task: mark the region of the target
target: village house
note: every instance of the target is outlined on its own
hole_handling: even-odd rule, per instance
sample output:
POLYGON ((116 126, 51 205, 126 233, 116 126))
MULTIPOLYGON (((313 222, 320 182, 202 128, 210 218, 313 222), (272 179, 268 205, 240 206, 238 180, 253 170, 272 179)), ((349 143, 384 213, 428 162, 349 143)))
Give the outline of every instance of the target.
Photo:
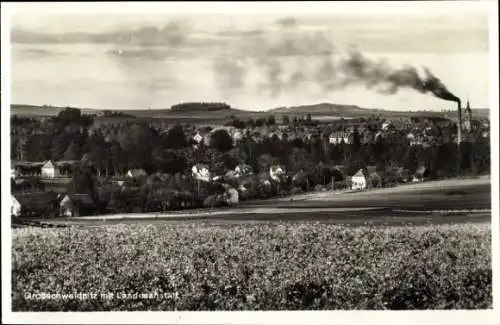
POLYGON ((420 131, 421 130, 413 130, 407 134, 407 139, 409 142, 409 143, 411 146, 420 145, 424 142, 424 137, 420 131))
POLYGON ((339 144, 343 142, 343 143, 348 144, 352 143, 352 137, 350 132, 334 132, 330 134, 329 139, 329 143, 332 144, 339 144))
POLYGON ((269 170, 269 175, 273 180, 278 181, 280 180, 280 177, 283 177, 281 176, 286 175, 286 170, 284 166, 280 165, 272 165, 269 170))
POLYGON ((61 216, 68 217, 76 217, 95 214, 98 210, 98 208, 92 199, 89 194, 67 194, 61 201, 59 205, 59 211, 61 216))
POLYGON ((41 177, 49 178, 53 178, 61 176, 60 175, 59 170, 51 160, 48 160, 41 168, 41 177))
POLYGON ((387 120, 383 122, 382 126, 382 130, 386 131, 394 129, 394 126, 390 120, 387 120))
POLYGON ((234 170, 235 174, 235 177, 238 177, 246 175, 251 175, 253 172, 252 167, 248 165, 244 164, 240 164, 236 166, 234 170))
POLYGON ((233 145, 235 145, 239 143, 243 138, 243 132, 237 129, 233 129, 232 131, 231 129, 230 135, 233 141, 233 145))
POLYGON ((359 170, 351 178, 351 189, 359 191, 374 187, 381 187, 383 184, 382 177, 379 171, 377 171, 375 166, 368 166, 367 168, 363 168, 359 170))
POLYGON ((367 188, 368 178, 368 174, 362 168, 351 177, 351 188, 352 190, 361 191, 366 189, 367 188))
POLYGON ((203 164, 197 164, 192 167, 192 174, 196 179, 201 180, 206 182, 210 181, 211 176, 210 173, 209 168, 207 165, 203 164))
POLYGON ((146 177, 147 175, 146 171, 143 169, 132 169, 127 172, 127 176, 131 178, 146 177))

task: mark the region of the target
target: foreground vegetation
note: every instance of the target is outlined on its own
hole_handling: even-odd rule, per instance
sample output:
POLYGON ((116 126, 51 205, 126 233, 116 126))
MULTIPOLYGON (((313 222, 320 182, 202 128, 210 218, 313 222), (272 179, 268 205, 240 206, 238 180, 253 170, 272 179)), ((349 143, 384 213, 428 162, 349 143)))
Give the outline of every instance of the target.
POLYGON ((489 308, 492 302, 490 226, 485 224, 389 227, 353 227, 312 223, 295 223, 232 225, 217 225, 190 223, 181 225, 121 225, 98 228, 45 229, 27 228, 13 230, 12 283, 14 311, 187 310, 247 310, 388 309, 466 309, 489 308), (73 297, 54 296, 50 299, 38 300, 40 293, 77 295, 73 297), (95 294, 86 298, 77 294, 95 294))

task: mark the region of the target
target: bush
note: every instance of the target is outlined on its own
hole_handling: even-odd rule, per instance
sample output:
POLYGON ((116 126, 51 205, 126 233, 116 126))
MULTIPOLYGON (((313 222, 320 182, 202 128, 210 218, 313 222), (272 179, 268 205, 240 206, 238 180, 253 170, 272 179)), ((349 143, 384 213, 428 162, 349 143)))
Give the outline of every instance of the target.
POLYGON ((305 192, 301 189, 303 188, 296 187, 293 187, 290 191, 290 194, 292 195, 301 194, 305 192))
POLYGON ((119 225, 104 227, 61 229, 43 229, 31 228, 13 229, 12 268, 12 311, 123 311, 166 310, 247 310, 392 309, 455 309, 490 308, 492 303, 491 260, 491 227, 487 225, 457 225, 386 227, 363 226, 358 228, 317 223, 285 223, 233 225, 213 225, 201 223, 162 225, 119 225), (43 293, 55 294, 80 293, 98 293, 98 298, 83 300, 73 299, 27 300, 26 294, 43 293), (119 293, 151 294, 152 298, 123 299, 119 293), (109 293, 114 296, 99 296, 109 293))

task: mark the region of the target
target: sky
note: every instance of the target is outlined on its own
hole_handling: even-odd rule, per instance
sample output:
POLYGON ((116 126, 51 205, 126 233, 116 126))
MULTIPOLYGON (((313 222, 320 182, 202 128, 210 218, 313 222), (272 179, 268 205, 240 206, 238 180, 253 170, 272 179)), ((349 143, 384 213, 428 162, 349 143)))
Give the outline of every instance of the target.
POLYGON ((456 104, 406 86, 392 87, 380 73, 407 72, 415 68, 420 78, 425 78, 425 67, 445 85, 449 91, 464 101, 469 97, 472 107, 488 108, 489 95, 488 16, 485 12, 449 11, 436 9, 425 13, 414 12, 381 14, 336 12, 334 5, 331 10, 322 13, 302 14, 293 11, 261 13, 148 13, 56 14, 48 12, 19 12, 11 17, 11 49, 12 103, 106 109, 146 109, 167 108, 180 102, 201 101, 224 101, 236 108, 248 110, 265 110, 278 107, 328 102, 394 110, 433 110, 454 109, 456 104), (353 70, 353 57, 360 58, 370 72, 353 70))

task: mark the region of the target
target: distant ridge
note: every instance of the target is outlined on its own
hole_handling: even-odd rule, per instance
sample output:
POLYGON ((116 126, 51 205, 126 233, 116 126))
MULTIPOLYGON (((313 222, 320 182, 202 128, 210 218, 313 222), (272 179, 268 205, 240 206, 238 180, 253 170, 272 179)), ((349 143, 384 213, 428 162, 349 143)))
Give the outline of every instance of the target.
MULTIPOLYGON (((156 109, 134 109, 110 110, 86 108, 78 108, 85 114, 94 114, 100 117, 103 115, 102 111, 111 111, 131 115, 137 118, 157 119, 169 119, 182 118, 185 120, 214 119, 218 121, 226 119, 232 116, 242 119, 265 117, 269 115, 274 115, 279 118, 284 115, 293 116, 303 116, 309 114, 314 118, 346 118, 379 115, 386 118, 393 118, 409 116, 448 116, 450 119, 455 117, 455 112, 427 111, 395 111, 380 109, 368 108, 364 108, 354 105, 345 105, 329 103, 320 103, 318 104, 304 105, 274 108, 267 111, 253 111, 243 110, 231 107, 217 110, 188 110, 156 109)), ((56 116, 64 107, 51 106, 47 105, 40 106, 32 105, 13 104, 11 107, 11 115, 16 115, 22 117, 43 117, 56 116)), ((489 117, 489 109, 480 108, 472 108, 473 117, 489 117)))
POLYGON ((297 114, 303 113, 320 114, 332 114, 341 115, 364 114, 372 114, 378 110, 364 108, 354 105, 344 105, 329 103, 318 103, 320 104, 305 105, 286 107, 282 107, 273 109, 268 112, 274 113, 297 114))

